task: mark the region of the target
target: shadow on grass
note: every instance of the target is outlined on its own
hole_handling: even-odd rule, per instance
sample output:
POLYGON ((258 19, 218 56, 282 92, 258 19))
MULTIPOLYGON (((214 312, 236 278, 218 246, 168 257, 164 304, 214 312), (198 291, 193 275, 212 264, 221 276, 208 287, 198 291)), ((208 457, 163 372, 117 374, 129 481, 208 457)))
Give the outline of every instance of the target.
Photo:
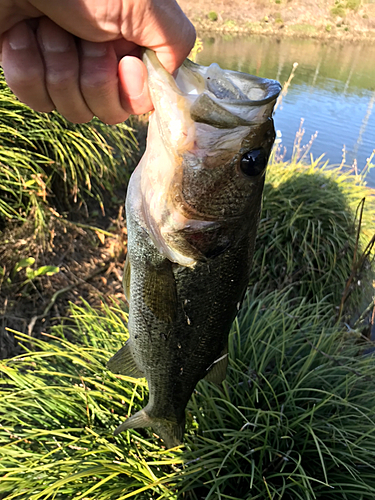
POLYGON ((371 297, 371 286, 373 275, 370 268, 371 255, 361 261, 365 247, 373 235, 375 224, 375 205, 374 190, 356 184, 354 177, 339 171, 322 172, 316 167, 307 168, 297 164, 290 165, 281 163, 270 167, 269 181, 265 185, 263 208, 258 234, 251 281, 252 285, 257 284, 259 290, 279 290, 292 287, 294 295, 317 301, 324 299, 339 309, 349 278, 351 278, 344 309, 346 316, 357 319, 360 310, 371 297), (364 197, 366 198, 365 208, 361 223, 361 236, 357 242, 357 230, 359 219, 357 208, 364 197))

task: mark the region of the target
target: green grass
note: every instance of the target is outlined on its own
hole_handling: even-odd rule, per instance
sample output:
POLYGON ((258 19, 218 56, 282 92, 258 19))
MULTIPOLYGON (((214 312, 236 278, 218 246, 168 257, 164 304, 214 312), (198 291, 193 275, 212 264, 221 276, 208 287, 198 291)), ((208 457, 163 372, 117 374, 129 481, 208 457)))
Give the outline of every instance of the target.
POLYGON ((262 23, 258 21, 254 22, 246 22, 245 27, 249 28, 251 30, 256 30, 262 27, 262 23))
POLYGON ((362 0, 347 0, 345 3, 346 8, 356 11, 360 8, 362 4, 362 0))
POLYGON ((198 387, 190 407, 198 425, 200 437, 188 440, 191 451, 186 455, 188 475, 181 478, 183 490, 194 492, 192 498, 254 500, 279 498, 308 500, 318 498, 372 499, 375 494, 375 396, 372 386, 374 378, 374 358, 359 356, 360 346, 339 327, 333 325, 330 308, 324 303, 309 303, 304 299, 290 299, 287 294, 278 291, 263 296, 256 288, 247 298, 247 302, 230 338, 230 370, 223 390, 202 382, 198 387))
POLYGON ((290 30, 298 34, 312 34, 317 33, 318 29, 314 26, 309 24, 293 24, 288 27, 290 30))
POLYGON ((180 498, 183 490, 192 499, 205 498, 246 499, 285 498, 309 500, 315 498, 371 499, 375 493, 375 394, 372 389, 374 362, 372 357, 360 356, 359 336, 348 336, 345 330, 333 324, 330 304, 312 303, 300 298, 289 298, 286 292, 261 293, 255 288, 248 298, 230 337, 230 367, 223 391, 205 382, 199 384, 188 408, 187 450, 183 453, 163 451, 149 430, 129 432, 114 438, 112 432, 124 416, 144 406, 147 393, 145 381, 109 374, 104 363, 128 336, 125 327, 126 315, 117 306, 99 313, 88 306, 72 306, 70 328, 64 329, 79 334, 80 343, 59 338, 63 330, 55 329, 56 336, 47 342, 19 337, 27 348, 31 341, 35 350, 1 364, 3 382, 0 405, 0 467, 3 479, 0 483, 0 491, 6 499, 71 499, 180 498))
POLYGON ((108 126, 95 119, 88 124, 73 125, 57 113, 46 114, 34 112, 16 99, 7 86, 1 73, 0 75, 0 217, 4 221, 11 219, 25 220, 29 215, 33 216, 38 227, 42 227, 45 208, 50 205, 59 210, 65 210, 75 203, 85 203, 89 197, 96 197, 100 202, 103 189, 112 192, 114 184, 125 183, 128 179, 131 156, 137 146, 132 130, 128 125, 108 126))
POLYGON ((216 22, 218 19, 218 14, 214 11, 210 11, 207 15, 208 19, 213 22, 216 22))
POLYGON ((339 3, 332 7, 330 11, 330 12, 332 16, 337 17, 346 17, 346 11, 345 6, 340 3, 339 3))
MULTIPOLYGON (((163 451, 151 440, 147 441, 140 435, 123 435, 117 438, 112 437, 113 430, 126 413, 141 408, 147 393, 145 380, 140 381, 110 374, 105 368, 105 364, 112 352, 121 346, 121 342, 127 335, 124 325, 127 315, 118 308, 105 308, 100 314, 87 306, 83 308, 72 307, 73 332, 81 334, 79 343, 57 338, 48 338, 44 341, 33 340, 31 345, 26 335, 19 339, 27 349, 34 349, 1 365, 3 380, 1 393, 0 428, 1 457, 0 464, 0 494, 9 499, 71 499, 120 500, 134 496, 140 499, 158 498, 166 492, 173 491, 173 481, 168 476, 173 473, 170 465, 179 461, 178 455, 163 451)), ((59 328, 52 333, 62 333, 59 328)))
POLYGON ((372 500, 375 496, 375 394, 373 390, 374 358, 362 352, 373 345, 362 335, 365 325, 360 316, 368 305, 372 274, 369 266, 374 252, 362 259, 363 252, 374 231, 374 192, 365 186, 362 179, 338 169, 320 168, 314 160, 307 168, 298 162, 298 150, 291 164, 273 161, 269 169, 250 292, 230 336, 230 366, 223 390, 201 381, 188 406, 185 449, 165 452, 151 430, 133 430, 116 437, 111 434, 121 420, 145 405, 147 387, 145 381, 110 374, 104 364, 127 338, 126 313, 119 305, 97 311, 88 305, 72 306, 68 319, 43 341, 18 335, 27 353, 1 363, 0 418, 0 498, 33 500, 42 499, 121 500, 126 498, 215 499, 321 499, 372 500), (353 275, 342 318, 352 321, 353 331, 339 320, 339 310, 350 275, 353 275), (357 239, 358 205, 365 196, 366 202, 361 222, 361 236, 357 239))
POLYGON ((364 278, 359 287, 352 282, 347 308, 350 315, 362 300, 362 292, 366 281, 371 283, 371 274, 366 261, 361 261, 364 249, 374 234, 375 222, 375 191, 367 187, 362 181, 343 169, 330 167, 326 164, 319 167, 319 161, 312 161, 308 168, 296 159, 289 163, 273 162, 268 168, 261 221, 259 228, 251 283, 260 282, 263 289, 271 290, 292 287, 297 295, 320 300, 324 298, 335 306, 339 305, 348 279, 354 269, 354 275, 359 279, 364 278), (363 198, 366 200, 361 222, 361 231, 357 249, 358 206, 363 198))
POLYGON ((237 26, 237 24, 235 20, 232 20, 230 19, 224 22, 224 26, 230 28, 236 28, 237 26))

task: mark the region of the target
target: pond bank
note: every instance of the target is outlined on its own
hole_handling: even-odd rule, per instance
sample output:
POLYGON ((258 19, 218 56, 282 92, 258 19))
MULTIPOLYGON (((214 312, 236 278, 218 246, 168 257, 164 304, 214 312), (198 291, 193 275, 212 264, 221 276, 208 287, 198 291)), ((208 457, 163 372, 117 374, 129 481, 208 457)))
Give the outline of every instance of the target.
POLYGON ((210 32, 247 35, 252 34, 282 37, 311 38, 328 40, 359 41, 375 42, 375 3, 364 3, 360 0, 349 0, 344 2, 322 1, 318 5, 314 2, 303 0, 245 0, 241 2, 237 0, 230 1, 224 0, 208 0, 204 2, 200 0, 180 0, 179 4, 193 23, 199 35, 210 32))

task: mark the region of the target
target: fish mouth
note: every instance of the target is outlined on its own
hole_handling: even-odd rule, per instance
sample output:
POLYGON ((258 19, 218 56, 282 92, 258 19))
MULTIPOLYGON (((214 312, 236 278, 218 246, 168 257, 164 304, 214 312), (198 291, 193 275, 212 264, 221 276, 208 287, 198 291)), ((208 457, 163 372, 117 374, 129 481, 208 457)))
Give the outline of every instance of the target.
POLYGON ((221 69, 219 65, 214 63, 207 67, 198 65, 187 59, 177 71, 174 77, 165 70, 157 58, 156 53, 146 48, 143 56, 149 75, 151 94, 157 90, 157 85, 151 83, 153 79, 159 81, 159 85, 163 82, 163 90, 172 93, 183 99, 186 107, 189 111, 190 117, 194 122, 208 124, 218 128, 234 128, 240 126, 246 126, 263 122, 272 115, 274 104, 281 90, 279 82, 235 71, 221 69))

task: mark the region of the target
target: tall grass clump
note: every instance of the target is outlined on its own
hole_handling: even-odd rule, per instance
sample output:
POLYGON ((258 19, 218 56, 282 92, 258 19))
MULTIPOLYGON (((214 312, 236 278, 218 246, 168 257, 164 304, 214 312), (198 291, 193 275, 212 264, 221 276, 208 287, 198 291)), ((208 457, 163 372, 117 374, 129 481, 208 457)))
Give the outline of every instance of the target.
POLYGON ((363 288, 371 286, 374 275, 369 263, 374 259, 374 247, 368 246, 375 234, 375 190, 366 186, 365 181, 340 167, 332 168, 326 163, 311 158, 309 163, 295 158, 290 162, 274 161, 269 165, 264 193, 262 215, 259 227, 251 283, 261 282, 262 288, 270 290, 292 287, 297 295, 320 300, 324 298, 330 301, 334 307, 339 307, 350 277, 351 282, 346 294, 347 298, 346 307, 347 314, 352 314, 363 300, 363 288))
POLYGON ((147 390, 145 381, 110 374, 104 364, 128 336, 125 327, 126 316, 119 307, 105 308, 101 313, 88 307, 72 306, 70 328, 56 329, 47 342, 19 336, 27 352, 1 364, 2 379, 0 405, 0 495, 5 499, 53 499, 121 500, 126 498, 249 499, 373 499, 375 494, 375 395, 373 388, 374 358, 362 354, 369 341, 362 345, 360 335, 347 335, 347 330, 333 323, 330 303, 289 297, 284 291, 263 293, 255 288, 245 301, 243 312, 235 324, 229 339, 230 368, 222 389, 201 381, 187 409, 186 451, 164 451, 150 430, 132 430, 114 438, 112 432, 122 419, 145 405, 147 390), (63 331, 80 335, 73 342, 61 336, 63 331))
MULTIPOLYGON (((0 404, 0 498, 37 500, 42 499, 122 500, 126 498, 148 499, 153 498, 170 498, 174 491, 174 472, 171 465, 181 461, 179 454, 161 450, 158 444, 138 433, 113 436, 113 431, 126 414, 141 409, 147 394, 145 381, 110 374, 105 368, 106 361, 121 345, 127 334, 124 324, 127 315, 120 309, 105 307, 101 314, 87 306, 81 308, 72 306, 71 323, 75 335, 79 333, 74 342, 52 335, 44 340, 32 340, 25 335, 19 335, 19 341, 24 343, 26 353, 0 364, 2 374, 0 404)), ((62 331, 57 328, 52 333, 60 335, 62 331)))
POLYGON ((74 125, 55 112, 48 114, 35 112, 17 100, 6 84, 2 74, 0 74, 0 218, 24 220, 31 212, 40 211, 49 203, 61 210, 66 209, 73 203, 87 201, 88 197, 95 197, 100 200, 103 189, 112 192, 114 184, 128 181, 130 156, 137 146, 132 129, 127 125, 108 126, 96 119, 87 124, 74 125))
POLYGON ((361 346, 345 334, 345 330, 333 324, 329 304, 323 302, 313 303, 300 298, 292 299, 280 291, 257 295, 257 289, 250 295, 230 337, 229 348, 230 369, 222 389, 201 381, 192 399, 190 410, 195 417, 199 436, 189 440, 190 452, 184 457, 188 464, 181 477, 182 490, 190 493, 190 499, 205 499, 260 500, 280 498, 288 500, 336 499, 369 500, 375 498, 375 425, 374 358, 361 355, 361 346))

